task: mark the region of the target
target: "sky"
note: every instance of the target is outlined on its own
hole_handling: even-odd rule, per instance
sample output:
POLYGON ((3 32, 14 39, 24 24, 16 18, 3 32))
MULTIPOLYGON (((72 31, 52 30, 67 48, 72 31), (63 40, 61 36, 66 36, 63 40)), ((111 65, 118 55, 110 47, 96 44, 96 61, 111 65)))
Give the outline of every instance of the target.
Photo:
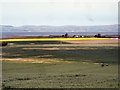
POLYGON ((118 22, 118 1, 120 0, 1 0, 0 9, 0 25, 11 25, 15 26, 30 25, 50 25, 54 26, 71 25, 87 26, 90 25, 106 25, 117 24, 118 22))

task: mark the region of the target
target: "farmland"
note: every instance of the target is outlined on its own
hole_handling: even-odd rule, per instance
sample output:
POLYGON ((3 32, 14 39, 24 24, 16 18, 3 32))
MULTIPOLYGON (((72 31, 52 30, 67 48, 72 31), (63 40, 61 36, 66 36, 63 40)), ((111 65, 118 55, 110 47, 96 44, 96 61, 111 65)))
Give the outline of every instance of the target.
POLYGON ((26 42, 12 42, 8 45, 4 47, 2 47, 2 57, 3 83, 3 88, 117 88, 118 86, 118 43, 91 43, 83 43, 81 44, 77 43, 72 44, 68 42, 64 41, 38 41, 28 41, 26 42))

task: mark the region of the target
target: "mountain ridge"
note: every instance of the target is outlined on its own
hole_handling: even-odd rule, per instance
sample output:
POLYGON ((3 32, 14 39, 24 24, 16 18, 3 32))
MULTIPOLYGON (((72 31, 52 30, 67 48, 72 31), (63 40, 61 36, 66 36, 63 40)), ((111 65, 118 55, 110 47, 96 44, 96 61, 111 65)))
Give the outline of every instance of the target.
POLYGON ((116 24, 112 25, 103 25, 89 26, 83 26, 71 25, 57 26, 43 25, 38 26, 34 25, 28 25, 20 26, 16 27, 11 25, 0 25, 0 31, 3 32, 118 32, 118 27, 120 27, 116 24))

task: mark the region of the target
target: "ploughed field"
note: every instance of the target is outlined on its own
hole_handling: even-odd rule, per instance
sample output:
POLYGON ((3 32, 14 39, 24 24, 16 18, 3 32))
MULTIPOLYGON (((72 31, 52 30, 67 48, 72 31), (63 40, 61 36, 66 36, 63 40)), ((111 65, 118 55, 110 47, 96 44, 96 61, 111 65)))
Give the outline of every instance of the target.
POLYGON ((7 45, 8 46, 2 47, 2 59, 3 81, 2 79, 3 84, 3 88, 117 88, 118 86, 118 43, 85 43, 75 44, 77 43, 72 44, 67 42, 57 41, 38 41, 40 42, 34 41, 35 42, 30 41, 28 42, 12 42, 7 45))

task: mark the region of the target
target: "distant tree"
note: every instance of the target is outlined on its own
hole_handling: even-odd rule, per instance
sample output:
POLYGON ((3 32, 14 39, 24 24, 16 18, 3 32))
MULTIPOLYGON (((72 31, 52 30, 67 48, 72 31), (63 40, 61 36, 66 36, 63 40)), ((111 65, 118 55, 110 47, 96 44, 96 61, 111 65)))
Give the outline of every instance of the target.
POLYGON ((93 36, 96 37, 97 37, 97 35, 93 36))
POLYGON ((95 37, 100 38, 101 36, 101 34, 99 32, 98 34, 93 37, 95 37))
POLYGON ((66 39, 68 37, 68 33, 66 33, 65 36, 66 39))
POLYGON ((62 35, 63 38, 65 35, 62 35))
POLYGON ((99 32, 97 36, 100 37, 101 37, 101 34, 99 32))
POLYGON ((73 38, 77 36, 75 35, 73 35, 73 38))

